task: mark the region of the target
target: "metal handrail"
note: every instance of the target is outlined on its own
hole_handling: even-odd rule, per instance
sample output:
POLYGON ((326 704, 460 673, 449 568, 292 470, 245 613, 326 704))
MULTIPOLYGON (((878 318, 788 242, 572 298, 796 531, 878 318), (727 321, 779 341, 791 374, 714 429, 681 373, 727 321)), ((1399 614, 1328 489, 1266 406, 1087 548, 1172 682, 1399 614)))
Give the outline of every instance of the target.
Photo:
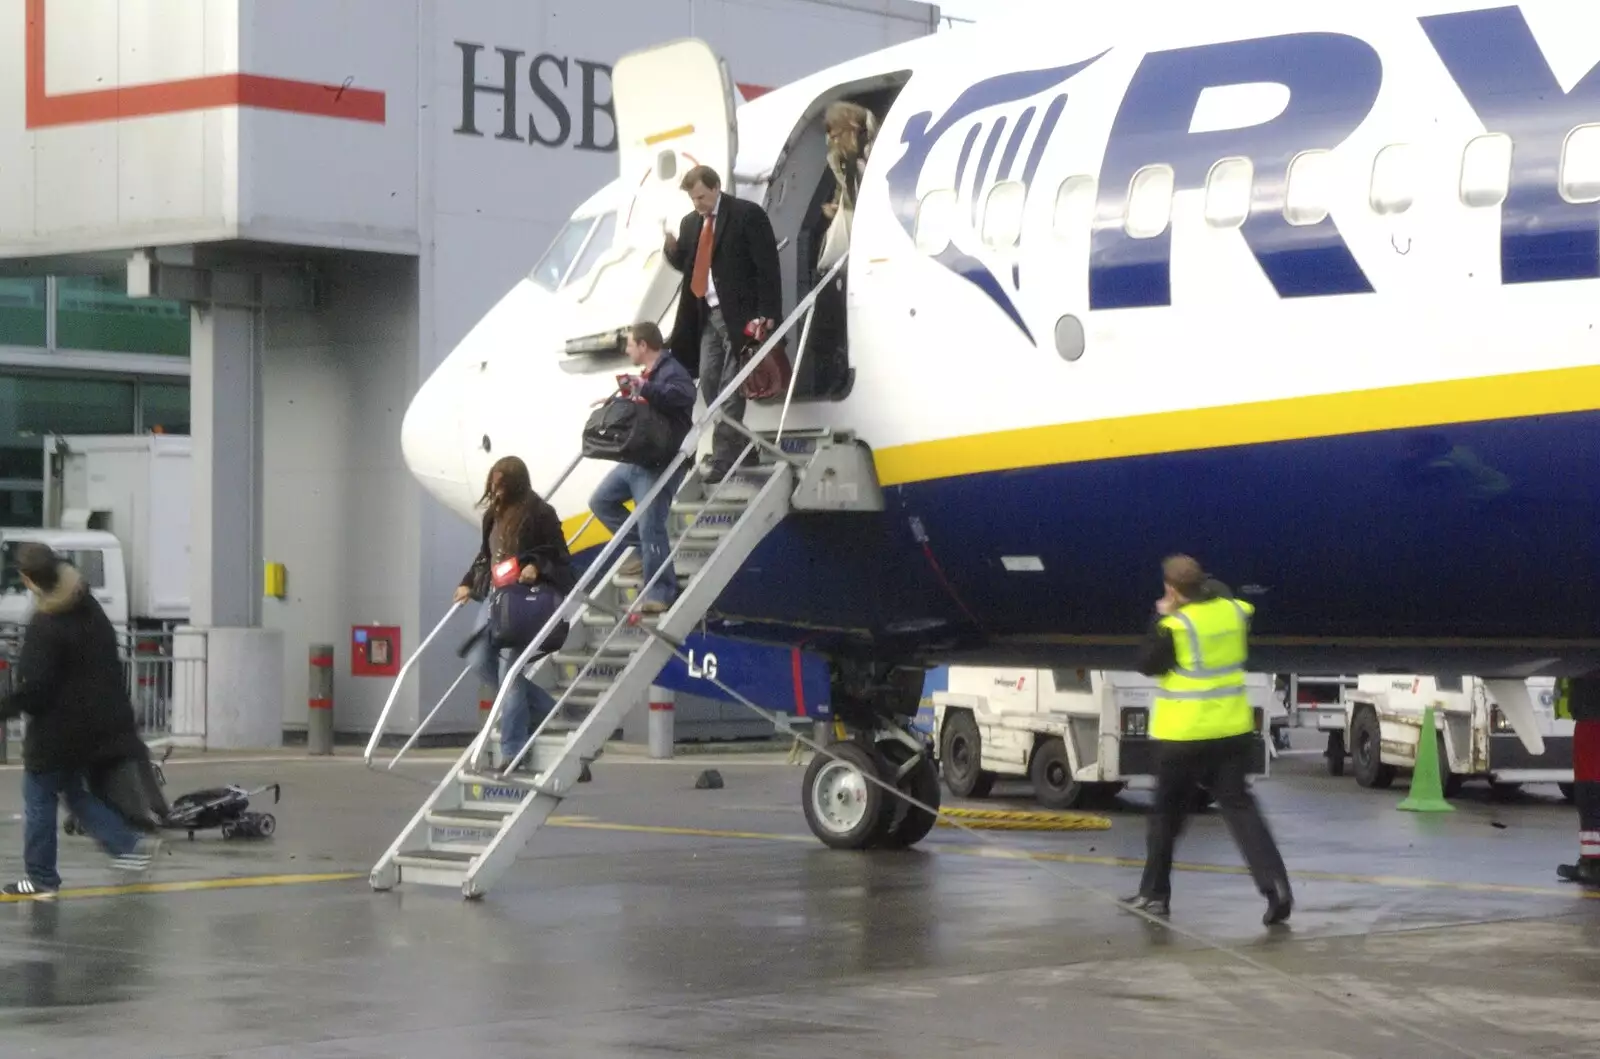
MULTIPOLYGON (((500 713, 511 684, 544 640, 562 623, 572 619, 593 585, 609 570, 620 544, 686 459, 692 460, 697 451, 699 438, 708 425, 721 418, 723 408, 803 315, 808 318, 819 294, 842 268, 848 259, 848 254, 840 259, 766 340, 756 353, 693 422, 676 458, 661 471, 644 498, 640 500, 593 560, 557 609, 519 655, 508 671, 508 679, 502 681, 488 716, 464 757, 468 761, 477 761, 500 713)), ((781 449, 752 437, 752 443, 773 451, 780 459, 796 463, 781 449)), ((566 697, 564 693, 549 715, 554 715, 566 697)))
MULTIPOLYGON (((560 712, 568 698, 599 661, 603 652, 625 625, 620 619, 614 624, 601 643, 590 654, 590 658, 559 697, 513 758, 502 766, 501 774, 508 777, 527 755, 544 729, 560 712)), ((669 550, 668 555, 652 577, 640 587, 638 598, 642 600, 674 561, 678 552, 688 539, 685 534, 669 550)), ((715 486, 704 502, 704 506, 691 525, 697 525, 734 477, 730 474, 715 486)), ((755 446, 753 439, 745 445, 736 462, 741 464, 755 446)))
MULTIPOLYGON (((385 731, 388 720, 407 675, 433 641, 467 600, 455 600, 431 631, 405 661, 396 676, 363 755, 365 764, 370 768, 375 753, 385 731)), ((433 708, 402 749, 390 762, 387 768, 391 769, 414 743, 470 669, 470 665, 433 708)), ((582 461, 581 453, 568 463, 544 496, 548 499, 553 497, 582 461)), ((594 517, 591 513, 568 544, 569 548, 592 523, 594 517)))
POLYGON ((397 674, 364 753, 364 762, 370 766, 377 747, 384 733, 387 721, 397 699, 400 690, 407 675, 426 649, 465 602, 464 600, 455 600, 432 630, 406 660, 397 674))

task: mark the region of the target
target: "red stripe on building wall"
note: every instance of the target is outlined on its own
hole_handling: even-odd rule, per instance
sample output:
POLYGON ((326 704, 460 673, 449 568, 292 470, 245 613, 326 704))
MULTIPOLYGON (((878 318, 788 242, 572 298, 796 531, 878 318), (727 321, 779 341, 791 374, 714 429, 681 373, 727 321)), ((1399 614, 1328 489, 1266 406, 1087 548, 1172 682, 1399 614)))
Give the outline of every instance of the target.
POLYGON ((31 129, 186 112, 222 107, 237 106, 382 124, 386 122, 386 95, 382 92, 343 85, 323 84, 241 73, 218 75, 51 96, 46 93, 45 61, 46 47, 46 0, 26 0, 25 79, 25 124, 31 129))
POLYGON ((308 705, 310 709, 332 709, 332 700, 325 698, 314 698, 308 700, 308 705))

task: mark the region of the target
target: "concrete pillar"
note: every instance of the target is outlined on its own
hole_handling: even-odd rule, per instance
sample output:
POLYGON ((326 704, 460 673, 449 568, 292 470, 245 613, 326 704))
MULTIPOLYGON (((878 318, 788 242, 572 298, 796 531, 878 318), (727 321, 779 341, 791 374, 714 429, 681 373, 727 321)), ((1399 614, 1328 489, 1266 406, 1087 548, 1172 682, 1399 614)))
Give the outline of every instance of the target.
POLYGON ((191 624, 199 627, 248 628, 260 625, 262 586, 262 476, 261 339, 258 314, 255 310, 197 306, 191 309, 191 423, 194 508, 191 535, 191 624))
POLYGON ((205 743, 212 749, 237 749, 281 746, 282 741, 284 660, 282 632, 261 628, 262 570, 262 337, 258 310, 197 305, 191 308, 191 421, 193 484, 191 527, 191 623, 207 636, 205 743))

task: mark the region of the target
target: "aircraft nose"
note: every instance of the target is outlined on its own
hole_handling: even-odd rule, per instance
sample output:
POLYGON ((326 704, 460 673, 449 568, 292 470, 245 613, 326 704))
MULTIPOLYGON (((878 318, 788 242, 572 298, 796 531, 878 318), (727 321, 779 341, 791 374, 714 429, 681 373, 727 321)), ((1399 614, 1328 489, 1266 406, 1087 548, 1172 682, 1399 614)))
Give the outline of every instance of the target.
POLYGON ((408 470, 438 499, 449 506, 455 500, 464 480, 464 462, 460 441, 460 389, 449 361, 438 367, 422 385, 408 407, 402 421, 401 442, 403 458, 408 470))

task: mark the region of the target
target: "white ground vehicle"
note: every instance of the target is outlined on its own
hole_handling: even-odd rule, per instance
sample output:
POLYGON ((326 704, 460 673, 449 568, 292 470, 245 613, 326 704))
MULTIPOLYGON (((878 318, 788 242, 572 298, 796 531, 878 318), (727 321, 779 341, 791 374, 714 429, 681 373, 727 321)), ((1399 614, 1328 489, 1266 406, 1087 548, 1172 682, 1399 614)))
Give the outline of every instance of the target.
MULTIPOLYGON (((998 777, 1030 778, 1038 801, 1048 808, 1073 808, 1094 797, 1109 798, 1126 786, 1148 786, 1153 776, 1152 741, 1147 737, 1150 708, 1157 681, 1134 673, 1063 669, 1015 669, 951 666, 948 690, 933 693, 935 745, 945 783, 957 797, 985 797, 998 777)), ((1250 674, 1248 685, 1257 720, 1257 752, 1251 773, 1267 774, 1269 756, 1265 736, 1276 704, 1269 676, 1250 674)))
MULTIPOLYGON (((1514 788, 1526 783, 1557 783, 1567 798, 1571 799, 1573 721, 1554 718, 1554 679, 1536 677, 1525 682, 1484 680, 1477 677, 1390 675, 1361 675, 1354 689, 1345 689, 1343 711, 1356 781, 1363 787, 1388 788, 1398 770, 1414 768, 1425 706, 1433 705, 1441 778, 1446 797, 1456 794, 1467 779, 1484 779, 1499 789, 1514 788)), ((1334 757, 1330 735, 1329 768, 1335 776, 1343 773, 1343 756, 1334 757)))
POLYGON ((45 441, 46 528, 10 528, 0 532, 0 624, 25 623, 31 612, 31 599, 22 588, 12 556, 18 544, 31 541, 49 545, 77 566, 115 626, 144 628, 180 623, 189 617, 189 574, 191 486, 190 439, 184 435, 55 437, 45 441))

